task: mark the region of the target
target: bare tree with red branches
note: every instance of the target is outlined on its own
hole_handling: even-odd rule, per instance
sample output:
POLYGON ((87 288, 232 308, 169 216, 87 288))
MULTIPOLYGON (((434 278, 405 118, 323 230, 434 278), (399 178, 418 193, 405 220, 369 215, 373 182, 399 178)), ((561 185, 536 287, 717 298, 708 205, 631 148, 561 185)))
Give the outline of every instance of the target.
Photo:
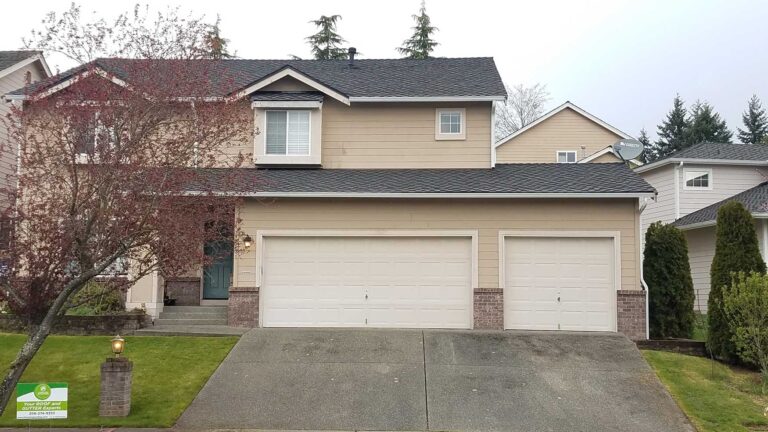
POLYGON ((18 380, 51 331, 55 320, 66 312, 73 295, 120 260, 127 263, 132 281, 159 269, 166 275, 178 274, 205 264, 204 241, 231 240, 238 227, 235 217, 236 198, 219 192, 233 190, 243 169, 237 169, 246 157, 236 150, 252 139, 247 102, 214 97, 215 89, 227 86, 216 61, 136 60, 121 63, 121 79, 92 64, 81 67, 68 86, 52 94, 47 84, 30 91, 22 105, 17 104, 7 122, 14 140, 1 145, 19 147, 18 187, 2 191, 13 204, 6 214, 13 219, 12 247, 2 256, 4 270, 0 282, 0 301, 6 301, 12 312, 28 322, 28 337, 0 385, 0 415, 6 406, 18 380), (215 170, 215 184, 210 180, 215 170))

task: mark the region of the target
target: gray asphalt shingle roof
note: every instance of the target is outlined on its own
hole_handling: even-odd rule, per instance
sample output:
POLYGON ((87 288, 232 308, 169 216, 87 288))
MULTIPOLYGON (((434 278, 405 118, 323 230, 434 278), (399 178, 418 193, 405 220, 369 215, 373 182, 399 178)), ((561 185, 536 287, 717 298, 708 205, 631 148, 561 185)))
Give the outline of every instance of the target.
POLYGON ((717 218, 717 213, 720 207, 731 201, 737 201, 743 204, 750 213, 764 213, 768 212, 768 182, 764 182, 757 186, 687 215, 675 221, 674 225, 680 227, 696 224, 711 222, 715 222, 717 218))
POLYGON ((606 194, 655 193, 654 189, 638 175, 623 164, 499 164, 493 169, 268 169, 254 169, 240 168, 237 185, 230 184, 232 169, 208 169, 206 182, 215 185, 220 177, 228 191, 250 194, 306 193, 311 194, 327 193, 418 194, 441 193, 536 194, 586 194, 595 193, 606 194))
POLYGON ((41 53, 40 51, 17 50, 15 51, 0 51, 0 71, 8 68, 16 64, 33 56, 37 55, 41 53))
MULTIPOLYGON (((217 60, 153 60, 159 75, 164 68, 168 69, 168 75, 173 75, 174 67, 200 68, 217 79, 210 86, 211 96, 222 96, 231 94, 286 68, 295 70, 330 88, 349 97, 494 97, 505 96, 506 92, 493 58, 487 57, 469 58, 389 59, 355 59, 354 67, 350 67, 347 60, 253 60, 239 59, 217 60)), ((97 66, 130 83, 131 70, 148 70, 137 66, 148 60, 122 59, 96 59, 90 64, 72 69, 32 87, 15 91, 10 94, 25 94, 49 87, 63 81, 87 67, 97 66)))
POLYGON ((251 101, 304 101, 322 102, 324 98, 323 94, 319 92, 278 92, 268 91, 266 92, 260 92, 254 93, 250 96, 251 101))
POLYGON ((768 145, 737 144, 719 143, 712 143, 706 142, 695 145, 672 154, 667 158, 678 159, 700 159, 723 160, 768 161, 768 145))

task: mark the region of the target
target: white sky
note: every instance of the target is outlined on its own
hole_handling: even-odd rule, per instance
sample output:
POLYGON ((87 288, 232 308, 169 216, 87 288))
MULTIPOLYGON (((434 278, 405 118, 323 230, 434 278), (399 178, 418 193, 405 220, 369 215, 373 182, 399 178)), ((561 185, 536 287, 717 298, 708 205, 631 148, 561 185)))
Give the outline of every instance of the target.
MULTIPOLYGON (((754 92, 768 105, 768 36, 768 1, 754 0, 627 0, 599 1, 553 0, 546 1, 428 0, 427 11, 438 28, 436 57, 494 56, 503 79, 508 83, 546 83, 551 94, 550 109, 568 99, 633 136, 644 126, 654 137, 656 127, 670 107, 674 96, 678 91, 688 104, 699 98, 712 103, 734 133, 741 124, 741 113, 754 92)), ((149 1, 158 8, 178 4, 199 14, 221 15, 223 35, 231 40, 231 47, 242 58, 287 58, 288 54, 311 57, 304 38, 315 30, 308 21, 321 15, 341 14, 339 33, 366 58, 397 58, 396 47, 411 34, 412 16, 418 9, 420 0, 389 0, 382 2, 348 0, 236 1, 235 0, 149 1)), ((32 27, 38 26, 46 11, 67 9, 69 1, 39 0, 29 3, 14 1, 3 4, 3 24, 0 28, 0 49, 16 49, 32 27)), ((127 1, 81 0, 84 10, 107 18, 132 7, 134 2, 127 1)), ((65 69, 71 65, 58 57, 50 57, 50 66, 65 69)))

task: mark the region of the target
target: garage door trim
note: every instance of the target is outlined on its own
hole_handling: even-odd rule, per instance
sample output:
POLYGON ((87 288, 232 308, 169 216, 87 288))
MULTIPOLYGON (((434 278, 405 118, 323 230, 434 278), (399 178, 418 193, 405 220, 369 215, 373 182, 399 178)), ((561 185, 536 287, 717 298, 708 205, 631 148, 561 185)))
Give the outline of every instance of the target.
MULTIPOLYGON (((506 288, 506 260, 505 239, 509 237, 532 237, 555 238, 561 237, 570 238, 613 238, 614 264, 614 281, 615 289, 612 290, 613 296, 612 303, 614 306, 611 310, 613 318, 613 330, 617 332, 617 291, 621 291, 621 240, 619 231, 596 231, 586 230, 582 231, 538 230, 500 230, 498 239, 499 255, 498 270, 499 268, 499 285, 503 293, 506 288)), ((502 325, 506 328, 506 322, 502 325)), ((503 315, 506 317, 506 310, 503 315)))
MULTIPOLYGON (((478 285, 478 242, 479 234, 477 230, 369 230, 328 230, 294 229, 292 230, 257 230, 255 234, 255 242, 254 242, 257 267, 255 278, 257 288, 261 291, 263 287, 264 259, 264 238, 275 237, 455 237, 471 239, 471 274, 470 299, 473 299, 474 291, 478 285)), ((264 295, 259 295, 259 311, 264 310, 264 295)), ((474 324, 474 308, 470 306, 470 325, 474 324)), ((259 312, 259 327, 263 326, 263 314, 259 312)))

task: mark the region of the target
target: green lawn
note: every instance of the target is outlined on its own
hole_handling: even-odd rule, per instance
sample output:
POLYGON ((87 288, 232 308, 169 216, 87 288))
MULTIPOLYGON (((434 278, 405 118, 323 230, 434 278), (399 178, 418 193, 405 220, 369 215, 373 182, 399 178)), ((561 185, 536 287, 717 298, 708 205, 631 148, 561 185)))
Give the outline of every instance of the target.
POLYGON ((735 368, 704 358, 659 351, 642 351, 645 357, 677 402, 700 431, 724 432, 735 431, 765 430, 768 420, 763 414, 768 404, 768 397, 762 395, 759 374, 753 372, 735 368))
MULTIPOLYGON (((139 427, 170 427, 191 402, 210 376, 238 339, 233 337, 127 337, 125 355, 134 362, 131 415, 124 418, 102 418, 98 417, 100 365, 111 354, 109 341, 112 337, 92 336, 50 336, 23 376, 22 382, 56 381, 69 383, 69 418, 65 420, 15 421, 15 396, 0 420, 0 426, 19 426, 64 427, 132 426, 139 427)), ((4 374, 24 339, 24 335, 0 334, 0 370, 4 374)))
POLYGON ((694 320, 693 339, 699 341, 706 341, 708 332, 707 314, 696 313, 694 320))

